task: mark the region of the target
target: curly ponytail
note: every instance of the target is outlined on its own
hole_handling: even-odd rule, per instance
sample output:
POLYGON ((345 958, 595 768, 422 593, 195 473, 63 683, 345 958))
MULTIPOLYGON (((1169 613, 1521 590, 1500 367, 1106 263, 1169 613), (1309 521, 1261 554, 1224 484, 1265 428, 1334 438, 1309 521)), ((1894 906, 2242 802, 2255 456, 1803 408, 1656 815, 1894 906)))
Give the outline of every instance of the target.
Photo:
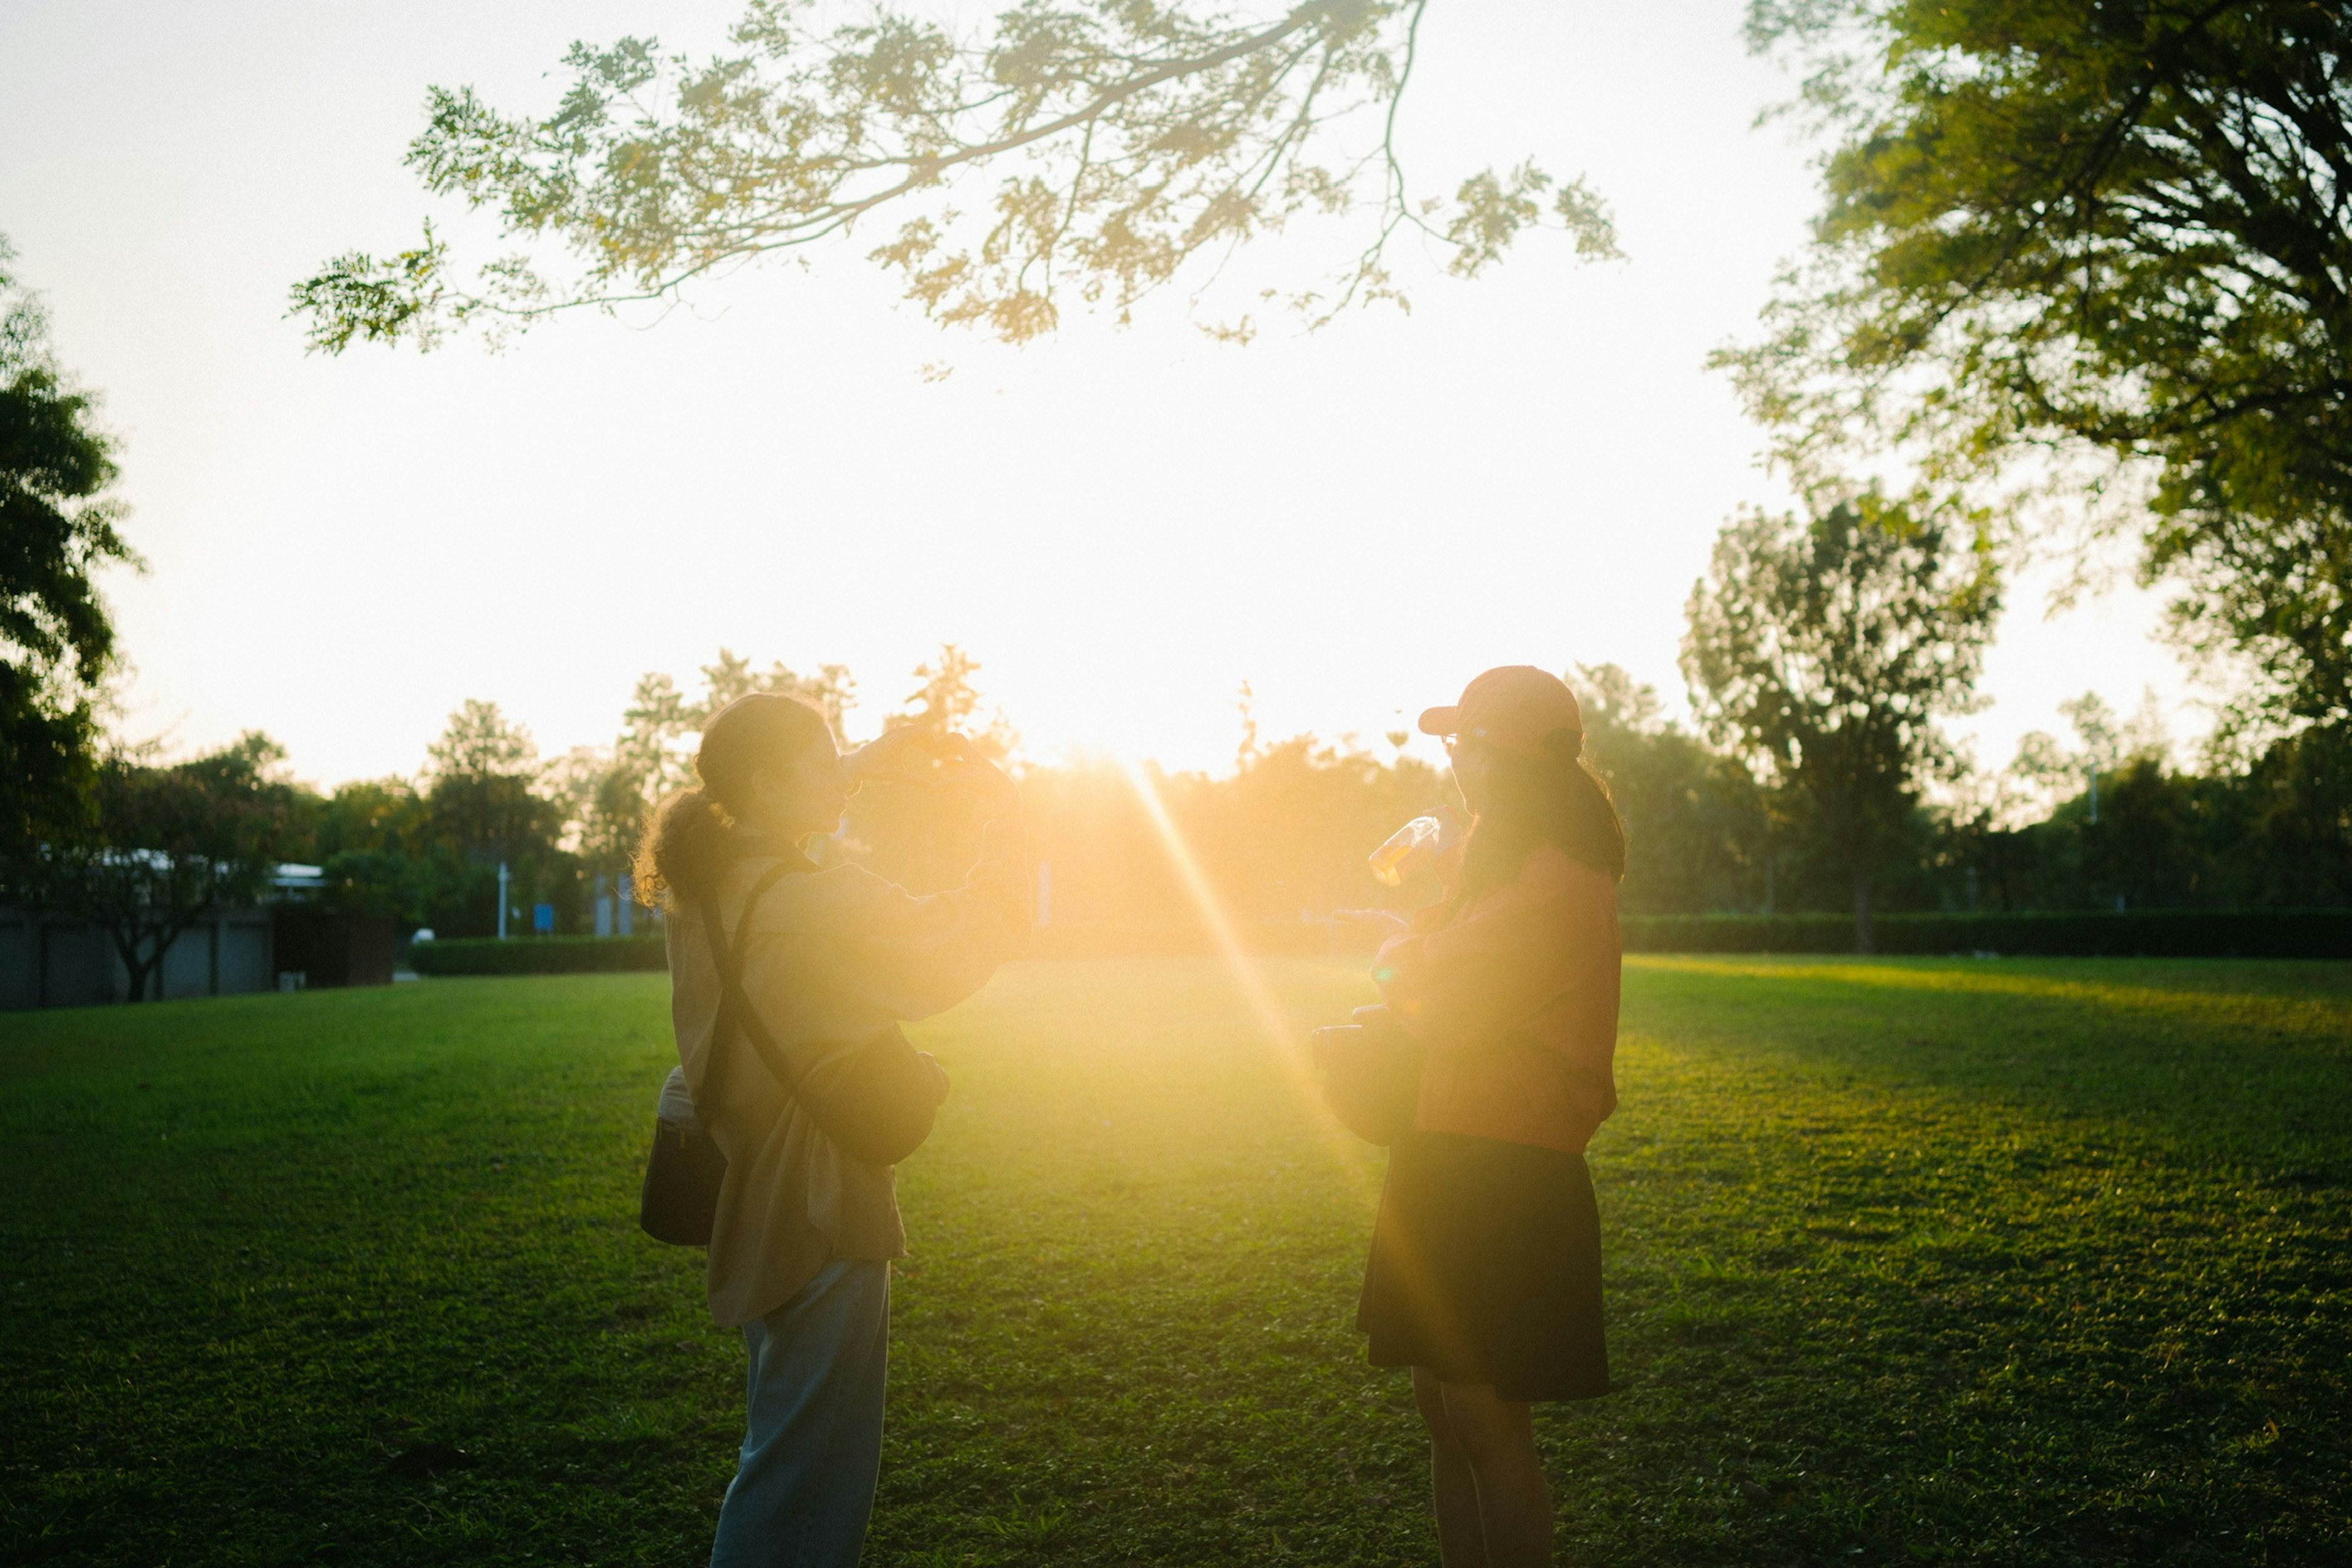
POLYGON ((698 786, 675 791, 657 805, 635 856, 633 865, 637 898, 646 903, 673 909, 697 897, 715 881, 732 855, 731 820, 708 789, 698 786))

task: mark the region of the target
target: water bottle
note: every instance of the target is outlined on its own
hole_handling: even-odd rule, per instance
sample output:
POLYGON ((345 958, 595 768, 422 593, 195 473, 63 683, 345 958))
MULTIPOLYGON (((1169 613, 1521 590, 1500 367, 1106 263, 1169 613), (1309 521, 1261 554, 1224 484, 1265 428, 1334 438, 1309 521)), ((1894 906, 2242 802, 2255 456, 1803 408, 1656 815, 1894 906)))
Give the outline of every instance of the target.
POLYGON ((1373 878, 1388 888, 1399 888, 1407 878, 1451 845, 1455 836, 1453 825, 1443 816, 1433 814, 1416 817, 1398 830, 1368 858, 1373 878))

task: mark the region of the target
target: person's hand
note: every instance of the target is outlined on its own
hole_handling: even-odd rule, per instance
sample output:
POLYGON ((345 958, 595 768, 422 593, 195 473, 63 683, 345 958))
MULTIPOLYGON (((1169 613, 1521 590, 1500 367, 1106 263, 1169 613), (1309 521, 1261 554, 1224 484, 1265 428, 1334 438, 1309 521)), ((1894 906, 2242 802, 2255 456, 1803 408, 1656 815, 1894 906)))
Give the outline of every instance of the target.
POLYGON ((935 1104, 944 1103, 950 1093, 950 1081, 948 1074, 941 1065, 930 1053, 918 1051, 917 1056, 929 1070, 935 1083, 935 1104))
POLYGON ((1391 911, 1373 909, 1356 909, 1332 910, 1332 919, 1371 931, 1381 939, 1411 931, 1411 922, 1404 917, 1391 911))
POLYGON ((880 737, 843 757, 843 768, 851 785, 876 780, 926 785, 936 783, 943 751, 951 737, 919 724, 909 724, 886 731, 880 737))
POLYGON ((998 765, 982 753, 969 737, 952 732, 941 737, 939 780, 944 785, 965 790, 982 801, 992 816, 1018 805, 1018 784, 998 765))
POLYGON ((1329 1070, 1333 1065, 1335 1054, 1343 1045, 1362 1034, 1362 1026, 1358 1024, 1320 1027, 1310 1032, 1310 1054, 1313 1065, 1319 1070, 1329 1070))

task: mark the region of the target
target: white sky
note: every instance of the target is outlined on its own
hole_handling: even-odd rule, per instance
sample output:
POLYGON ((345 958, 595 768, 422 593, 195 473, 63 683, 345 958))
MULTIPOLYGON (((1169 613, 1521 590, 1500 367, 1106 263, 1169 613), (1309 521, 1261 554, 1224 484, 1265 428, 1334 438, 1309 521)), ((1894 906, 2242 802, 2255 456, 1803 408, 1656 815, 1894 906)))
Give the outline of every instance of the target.
MULTIPOLYGON (((405 246, 430 206, 400 161, 429 83, 478 85, 499 107, 539 108, 565 44, 645 32, 700 51, 737 9, 730 0, 176 2, 9 0, 0 20, 0 226, 54 312, 58 347, 123 439, 130 534, 153 571, 109 584, 136 671, 127 728, 187 751, 263 728, 318 782, 415 770, 450 709, 480 696, 531 726, 544 752, 609 741, 639 672, 692 674, 722 643, 763 663, 851 665, 866 698, 852 731, 872 730, 938 642, 964 643, 1033 756, 1097 747, 1209 767, 1231 759, 1244 679, 1265 732, 1378 733, 1493 663, 1615 660, 1678 700, 1682 605, 1720 522, 1739 502, 1780 500, 1707 349, 1744 335, 1814 204, 1803 152, 1751 120, 1787 83, 1740 50, 1738 0, 1485 0, 1433 8, 1403 134, 1424 190, 1532 154, 1557 174, 1584 172, 1614 205, 1629 263, 1578 268, 1564 240, 1541 236, 1475 284, 1401 254, 1417 309, 1357 314, 1310 338, 1277 321, 1247 349, 1213 345, 1171 302, 1129 331, 1073 312, 1058 338, 1015 352, 930 326, 849 246, 725 280, 652 330, 587 316, 538 331, 500 356, 473 345, 307 356, 285 292, 333 252, 405 246)), ((1990 763, 2086 688, 2128 713, 2149 685, 2196 731, 2176 661, 2150 640, 2154 599, 2126 587, 2053 621, 2033 582, 2020 584, 1986 682, 1997 706, 1968 725, 1990 763)), ((1316 265, 1275 243, 1237 262, 1255 282, 1310 282, 1316 265)))

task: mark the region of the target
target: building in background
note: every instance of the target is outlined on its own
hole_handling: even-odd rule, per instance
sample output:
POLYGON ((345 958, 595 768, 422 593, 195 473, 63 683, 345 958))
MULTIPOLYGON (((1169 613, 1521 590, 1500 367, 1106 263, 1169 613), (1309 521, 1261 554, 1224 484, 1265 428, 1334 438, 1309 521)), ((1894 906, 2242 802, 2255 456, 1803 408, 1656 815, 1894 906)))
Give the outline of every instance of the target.
MULTIPOLYGON (((319 866, 278 865, 267 900, 250 907, 213 910, 179 935, 166 952, 160 979, 160 999, 168 1000, 321 986, 389 984, 397 952, 397 934, 392 918, 339 913, 314 902, 325 883, 319 866)), ((130 993, 128 973, 107 930, 78 918, 16 908, 0 908, 0 1010, 100 1005, 124 1001, 130 993)))

